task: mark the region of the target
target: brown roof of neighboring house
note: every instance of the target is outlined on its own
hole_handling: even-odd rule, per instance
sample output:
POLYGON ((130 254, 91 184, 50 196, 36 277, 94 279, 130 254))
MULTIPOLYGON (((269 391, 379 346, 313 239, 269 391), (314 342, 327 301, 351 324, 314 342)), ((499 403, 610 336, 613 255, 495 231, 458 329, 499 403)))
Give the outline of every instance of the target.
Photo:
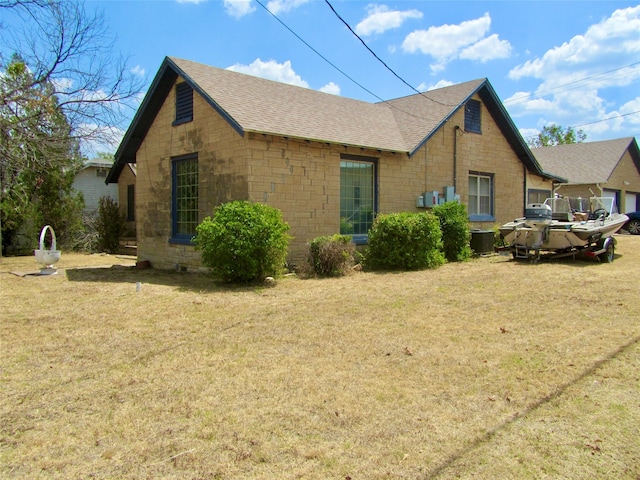
POLYGON ((527 147, 487 79, 480 79, 384 102, 372 103, 351 99, 218 68, 187 60, 170 57, 166 57, 121 143, 115 155, 116 162, 106 181, 115 183, 125 163, 134 163, 136 152, 176 79, 182 77, 241 135, 252 132, 381 150, 406 153, 412 155, 460 108, 476 93, 480 96, 519 158, 531 171, 547 177, 527 147))
POLYGON ((640 173, 640 161, 637 144, 634 137, 628 137, 611 140, 560 145, 534 148, 532 152, 541 166, 546 171, 567 179, 569 184, 591 184, 607 182, 627 150, 630 150, 634 162, 640 173))

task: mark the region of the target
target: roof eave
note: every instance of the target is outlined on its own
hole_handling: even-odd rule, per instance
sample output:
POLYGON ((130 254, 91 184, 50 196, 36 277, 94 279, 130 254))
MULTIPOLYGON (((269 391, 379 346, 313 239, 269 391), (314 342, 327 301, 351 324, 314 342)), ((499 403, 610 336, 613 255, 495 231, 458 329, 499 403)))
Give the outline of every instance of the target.
POLYGON ((239 135, 244 136, 244 131, 240 124, 219 105, 188 75, 169 57, 165 58, 135 115, 114 156, 114 163, 104 183, 116 183, 125 165, 129 163, 136 163, 136 153, 138 149, 178 76, 182 77, 198 93, 230 124, 239 135))

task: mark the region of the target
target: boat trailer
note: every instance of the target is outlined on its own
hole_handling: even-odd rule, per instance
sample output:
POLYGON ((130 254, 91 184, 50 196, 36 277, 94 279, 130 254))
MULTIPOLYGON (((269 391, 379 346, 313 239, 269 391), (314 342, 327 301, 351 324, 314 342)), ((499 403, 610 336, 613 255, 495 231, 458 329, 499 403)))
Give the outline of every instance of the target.
POLYGON ((534 232, 529 229, 517 229, 516 234, 516 241, 511 245, 496 248, 498 252, 511 252, 514 260, 527 260, 533 263, 538 263, 542 260, 554 260, 562 258, 571 257, 574 259, 578 256, 582 256, 590 258, 596 258, 603 263, 612 263, 614 259, 616 240, 614 237, 609 237, 603 238, 600 232, 591 237, 588 244, 583 246, 574 246, 560 250, 546 250, 541 247, 542 241, 537 245, 535 243, 533 247, 527 246, 526 236, 539 232, 534 232), (521 243, 517 243, 521 238, 522 234, 525 238, 521 243))

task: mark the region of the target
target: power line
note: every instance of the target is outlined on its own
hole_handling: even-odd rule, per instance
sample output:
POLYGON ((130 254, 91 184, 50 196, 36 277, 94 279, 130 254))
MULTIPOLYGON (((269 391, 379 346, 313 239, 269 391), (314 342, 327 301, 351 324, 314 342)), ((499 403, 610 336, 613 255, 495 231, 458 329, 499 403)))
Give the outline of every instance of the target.
POLYGON ((415 92, 420 95, 434 102, 444 106, 456 106, 458 105, 447 104, 436 100, 421 92, 414 87, 405 80, 398 74, 371 49, 366 43, 339 14, 328 0, 325 0, 325 2, 336 16, 363 45, 379 62, 397 78, 403 83, 415 92))
POLYGON ((589 125, 606 121, 614 119, 628 116, 640 113, 640 110, 637 111, 628 113, 616 115, 608 118, 598 120, 577 125, 574 126, 574 128, 589 125))
MULTIPOLYGON (((566 128, 572 129, 588 125, 590 125, 607 121, 636 114, 640 113, 640 110, 636 111, 623 114, 616 115, 606 118, 597 120, 576 125, 568 127, 566 128)), ((531 135, 523 138, 527 139, 534 138, 538 137, 537 133, 536 135, 531 135)))
MULTIPOLYGON (((510 99, 505 101, 504 104, 507 105, 522 103, 531 99, 543 97, 549 95, 544 92, 551 92, 560 88, 593 79, 597 77, 618 71, 632 66, 640 65, 640 62, 635 62, 614 69, 599 73, 576 80, 545 89, 537 92, 520 97, 510 99)), ((567 89, 556 93, 560 93, 565 91, 574 90, 573 89, 567 89)))
MULTIPOLYGON (((384 99, 383 99, 365 87, 350 76, 338 67, 302 38, 264 5, 261 0, 255 0, 259 5, 274 18, 300 41, 322 59, 356 85, 380 101, 405 114, 420 120, 427 120, 427 119, 406 111, 384 99)), ((442 105, 451 106, 458 106, 456 105, 450 105, 442 103, 442 105)), ((431 99, 429 99, 437 103, 441 103, 431 99)))
POLYGON ((291 33, 306 46, 310 49, 317 55, 352 82, 377 99, 382 102, 386 101, 362 85, 343 71, 317 50, 313 47, 301 37, 287 25, 278 17, 267 8, 260 0, 256 0, 257 3, 291 33))

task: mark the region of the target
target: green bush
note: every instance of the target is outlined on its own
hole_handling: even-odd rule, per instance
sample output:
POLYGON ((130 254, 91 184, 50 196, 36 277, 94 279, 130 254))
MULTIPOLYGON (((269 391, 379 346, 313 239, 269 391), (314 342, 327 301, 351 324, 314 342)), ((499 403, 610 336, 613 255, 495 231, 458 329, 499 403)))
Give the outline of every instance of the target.
POLYGON ((281 212, 277 209, 263 204, 246 201, 234 201, 223 204, 216 208, 212 217, 207 217, 196 228, 195 246, 201 251, 202 264, 210 269, 213 275, 226 282, 245 283, 263 279, 267 276, 277 276, 281 274, 285 263, 290 238, 288 234, 289 226, 283 219, 281 212))
POLYGON ((351 240, 351 236, 336 234, 332 236, 323 236, 315 238, 309 245, 309 252, 308 261, 313 271, 316 275, 333 277, 347 274, 355 263, 356 250, 355 245, 351 240))
POLYGON ((442 235, 438 219, 431 212, 417 213, 404 212, 381 215, 377 217, 369 231, 368 242, 369 246, 366 254, 365 267, 375 269, 395 269, 412 270, 426 268, 435 268, 443 264, 445 260, 441 251, 442 243, 442 235))
POLYGON ((98 251, 112 253, 117 253, 119 246, 119 240, 124 230, 125 224, 125 220, 120 214, 117 202, 110 198, 105 196, 100 198, 99 203, 98 217, 95 223, 95 227, 97 234, 98 251))
POLYGON ((447 202, 433 208, 433 212, 439 219, 443 242, 443 250, 446 260, 450 262, 465 261, 471 257, 472 253, 470 246, 471 233, 466 208, 464 205, 458 202, 447 202))

